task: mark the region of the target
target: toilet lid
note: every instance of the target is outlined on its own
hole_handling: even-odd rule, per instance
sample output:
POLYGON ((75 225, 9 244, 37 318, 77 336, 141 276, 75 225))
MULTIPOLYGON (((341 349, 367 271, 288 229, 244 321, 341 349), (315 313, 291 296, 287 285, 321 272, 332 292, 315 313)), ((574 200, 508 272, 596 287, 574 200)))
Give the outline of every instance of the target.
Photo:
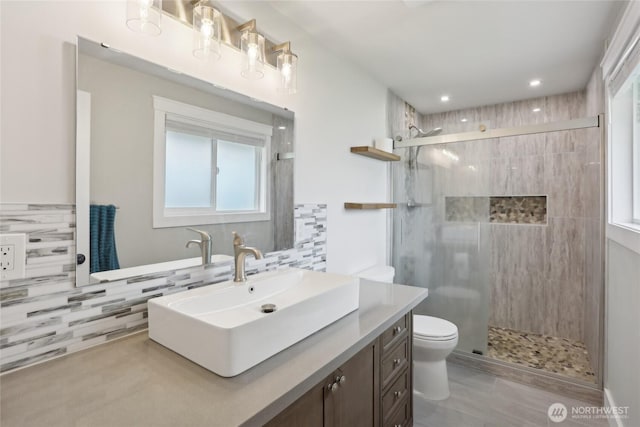
POLYGON ((420 315, 413 315, 413 332, 415 337, 431 340, 447 340, 455 338, 458 334, 458 330, 455 324, 446 320, 435 317, 420 315))

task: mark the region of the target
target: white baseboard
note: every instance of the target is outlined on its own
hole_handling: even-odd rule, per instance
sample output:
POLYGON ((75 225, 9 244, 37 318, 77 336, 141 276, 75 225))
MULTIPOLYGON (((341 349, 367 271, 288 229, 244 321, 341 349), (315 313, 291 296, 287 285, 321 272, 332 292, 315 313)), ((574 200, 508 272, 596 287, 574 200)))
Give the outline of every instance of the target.
MULTIPOLYGON (((614 401, 608 388, 604 387, 604 403, 605 407, 615 407, 616 405, 614 401)), ((609 417, 608 422, 610 427, 625 427, 621 419, 616 417, 609 417)))

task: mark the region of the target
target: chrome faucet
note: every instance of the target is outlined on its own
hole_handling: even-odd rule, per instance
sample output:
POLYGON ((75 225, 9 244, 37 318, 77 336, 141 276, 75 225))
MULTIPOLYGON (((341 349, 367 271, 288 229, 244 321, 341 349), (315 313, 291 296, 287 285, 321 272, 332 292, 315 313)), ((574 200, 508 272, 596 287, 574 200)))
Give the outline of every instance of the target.
POLYGON ((202 265, 207 265, 211 263, 212 244, 212 240, 210 234, 204 231, 192 228, 186 228, 189 230, 195 232, 199 234, 201 239, 199 240, 189 240, 186 245, 186 249, 192 244, 196 244, 200 247, 202 260, 202 265))
POLYGON ((235 272, 234 282, 245 282, 247 279, 245 271, 245 259, 248 254, 252 254, 256 259, 263 259, 262 252, 255 248, 245 246, 241 237, 234 231, 233 234, 234 238, 233 240, 234 250, 235 272))

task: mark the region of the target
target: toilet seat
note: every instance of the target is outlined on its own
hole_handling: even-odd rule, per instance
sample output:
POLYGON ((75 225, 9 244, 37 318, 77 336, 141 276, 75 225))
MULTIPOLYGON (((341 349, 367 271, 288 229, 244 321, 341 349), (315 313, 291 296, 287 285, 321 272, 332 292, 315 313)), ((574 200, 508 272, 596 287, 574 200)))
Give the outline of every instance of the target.
POLYGON ((415 339, 426 341, 446 341, 458 339, 458 330, 456 325, 446 320, 430 316, 418 315, 413 315, 413 334, 415 339))

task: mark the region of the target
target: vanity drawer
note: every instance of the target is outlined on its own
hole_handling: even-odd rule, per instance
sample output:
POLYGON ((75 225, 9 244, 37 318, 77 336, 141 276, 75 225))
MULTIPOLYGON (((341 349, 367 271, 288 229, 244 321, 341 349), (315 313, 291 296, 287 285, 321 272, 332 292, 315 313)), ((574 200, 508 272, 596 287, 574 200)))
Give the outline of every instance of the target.
POLYGON ((410 402, 408 396, 406 396, 403 401, 394 413, 389 417, 387 421, 383 423, 383 427, 406 427, 410 425, 408 423, 411 417, 410 410, 410 402))
POLYGON ((402 336, 406 334, 409 327, 409 318, 410 314, 404 316, 397 321, 389 328, 382 334, 382 351, 384 356, 387 351, 393 347, 393 344, 401 339, 402 336))
POLYGON ((382 388, 384 389, 396 378, 399 373, 407 367, 409 358, 409 338, 405 337, 402 342, 400 342, 398 346, 392 348, 382 361, 382 388))
POLYGON ((396 409, 404 402, 409 400, 410 370, 406 369, 385 393, 382 400, 382 409, 384 424, 387 425, 386 421, 391 418, 396 409))

